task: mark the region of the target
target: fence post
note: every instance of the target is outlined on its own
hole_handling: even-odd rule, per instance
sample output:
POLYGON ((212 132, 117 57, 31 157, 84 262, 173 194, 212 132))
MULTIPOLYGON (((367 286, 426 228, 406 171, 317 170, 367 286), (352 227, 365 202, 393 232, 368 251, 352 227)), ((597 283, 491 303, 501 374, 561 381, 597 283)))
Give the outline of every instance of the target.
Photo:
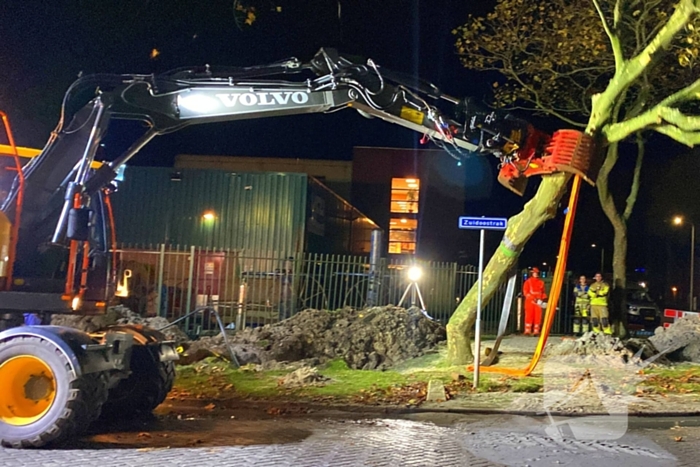
POLYGON ((381 258, 382 242, 382 230, 376 229, 371 232, 370 266, 369 273, 369 283, 366 300, 367 306, 372 307, 377 305, 378 297, 378 286, 377 282, 378 276, 379 262, 381 258))
POLYGON ((165 245, 164 243, 160 245, 160 250, 158 268, 158 275, 156 293, 156 316, 166 317, 167 311, 162 309, 162 295, 163 283, 164 271, 165 249, 165 245))
MULTIPOLYGON (((195 256, 195 248, 193 245, 190 250, 189 263, 188 278, 188 282, 186 304, 186 308, 185 312, 188 313, 191 311, 191 307, 192 293, 194 270, 195 256)), ((189 330, 189 316, 185 321, 185 328, 189 330)))
POLYGON ((245 313, 246 293, 246 289, 247 285, 244 281, 240 284, 239 291, 237 311, 236 322, 235 326, 236 332, 242 330, 243 317, 245 313))
POLYGON ((444 325, 446 325, 454 312, 454 311, 459 304, 461 298, 460 287, 459 280, 460 282, 460 276, 458 273, 459 270, 457 262, 451 263, 451 268, 450 272, 452 280, 453 287, 451 296, 449 298, 448 307, 446 311, 446 317, 444 314, 440 319, 444 325), (455 297, 459 297, 456 301, 455 297))

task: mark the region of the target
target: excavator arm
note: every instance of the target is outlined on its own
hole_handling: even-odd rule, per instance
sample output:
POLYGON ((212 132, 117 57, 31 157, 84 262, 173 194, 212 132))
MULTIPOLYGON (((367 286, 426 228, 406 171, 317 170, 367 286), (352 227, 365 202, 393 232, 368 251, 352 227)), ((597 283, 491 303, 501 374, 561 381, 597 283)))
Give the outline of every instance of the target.
MULTIPOLYGON (((197 124, 355 109, 364 117, 381 119, 421 133, 458 160, 470 154, 493 155, 500 160, 499 181, 518 194, 523 193, 528 176, 565 170, 587 178, 590 171, 588 158, 568 150, 565 160, 547 150, 552 141, 529 124, 506 113, 480 109, 471 101, 458 99, 445 94, 432 84, 415 80, 382 68, 370 59, 362 62, 344 57, 332 49, 321 49, 308 63, 293 58, 264 66, 218 69, 210 66, 178 69, 158 75, 87 75, 74 82, 65 94, 61 120, 42 152, 23 169, 23 185, 15 184, 0 209, 11 219, 16 213, 18 195, 23 191, 24 205, 21 211, 16 257, 29 258, 38 245, 50 238, 50 245, 71 246, 71 258, 82 255, 83 242, 90 240, 89 228, 99 193, 111 190, 119 169, 153 138, 197 124), (92 168, 101 141, 107 134, 110 122, 119 119, 144 121, 148 129, 120 156, 96 170, 92 168), (81 99, 89 101, 72 115, 70 123, 64 125, 65 112, 81 99)), ((81 264, 73 264, 66 289, 66 295, 79 293, 77 274, 81 264)))
MULTIPOLYGON (((563 171, 576 174, 572 196, 543 333, 531 366, 515 374, 528 374, 537 363, 551 323, 562 279, 576 198, 581 177, 591 181, 592 141, 579 131, 563 130, 549 137, 534 130, 528 123, 498 112, 480 110, 470 102, 445 95, 431 83, 419 82, 381 68, 372 61, 354 61, 329 49, 321 49, 308 64, 292 59, 264 66, 231 69, 185 68, 158 75, 93 75, 80 78, 67 91, 59 124, 42 152, 23 168, 14 157, 17 174, 12 188, 0 207, 0 334, 0 379, 6 390, 0 393, 0 445, 26 448, 70 439, 102 414, 132 416, 149 412, 162 402, 173 385, 175 346, 157 331, 130 325, 111 326, 92 334, 61 326, 22 326, 4 330, 5 318, 32 317, 37 313, 100 313, 118 293, 113 247, 115 240, 109 198, 120 170, 153 137, 202 123, 354 109, 366 117, 377 118, 417 131, 459 160, 465 153, 491 155, 500 158, 499 181, 521 195, 528 176, 563 171), (94 164, 100 145, 114 119, 146 121, 148 129, 120 157, 95 169, 94 164), (78 111, 66 117, 77 101, 78 111)), ((17 157, 17 150, 10 135, 9 144, 17 157)))

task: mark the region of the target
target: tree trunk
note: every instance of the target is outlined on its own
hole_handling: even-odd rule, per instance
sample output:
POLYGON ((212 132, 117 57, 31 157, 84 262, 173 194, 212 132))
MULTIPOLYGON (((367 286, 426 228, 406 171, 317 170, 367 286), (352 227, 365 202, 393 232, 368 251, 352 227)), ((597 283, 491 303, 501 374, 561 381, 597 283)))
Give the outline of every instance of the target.
POLYGON ((632 213, 639 190, 641 169, 644 156, 644 142, 640 134, 637 134, 636 140, 637 144, 637 157, 630 192, 626 200, 624 211, 620 212, 616 206, 608 185, 609 175, 618 158, 618 142, 611 143, 608 147, 607 155, 599 173, 597 181, 598 193, 602 208, 611 223, 614 232, 613 277, 610 312, 611 320, 616 328, 619 337, 625 337, 628 333, 626 294, 626 281, 628 240, 627 235, 627 222, 632 213))
MULTIPOLYGON (((571 177, 569 174, 559 173, 543 177, 537 192, 520 213, 510 218, 503 240, 485 268, 483 274, 482 303, 484 307, 495 294, 500 284, 505 281, 507 273, 517 264, 518 258, 526 242, 543 223, 555 216, 559 202, 566 191, 567 184, 571 177)), ((447 326, 448 348, 448 361, 454 365, 469 364, 473 359, 471 348, 471 331, 476 319, 476 312, 478 296, 478 288, 475 284, 456 309, 447 326)))
MULTIPOLYGON (((608 146, 606 157, 598 175, 597 182, 598 194, 602 209, 612 225, 614 233, 613 274, 612 292, 610 296, 609 310, 613 324, 616 328, 620 320, 621 297, 624 293, 626 278, 627 226, 625 220, 619 212, 616 206, 608 185, 610 173, 618 159, 619 143, 615 142, 608 146)), ((620 327, 623 335, 626 333, 624 324, 620 327)))
POLYGON ((626 263, 628 243, 627 234, 627 227, 626 223, 622 223, 621 227, 616 227, 614 230, 613 272, 613 288, 611 296, 610 319, 613 324, 616 328, 616 332, 619 337, 626 337, 627 333, 626 293, 626 263))
MULTIPOLYGON (((493 297, 500 284, 504 282, 509 269, 517 264, 518 257, 527 241, 544 222, 554 217, 558 205, 565 192, 571 175, 566 173, 558 173, 544 176, 536 194, 524 207, 520 213, 510 219, 503 240, 485 268, 483 275, 483 287, 482 298, 484 306, 493 297)), ((474 286, 456 309, 447 326, 448 353, 447 357, 449 364, 462 365, 470 363, 473 359, 471 348, 471 330, 476 320, 476 314, 478 287, 474 286)), ((605 123, 609 122, 618 99, 629 85, 629 80, 623 78, 618 69, 604 92, 593 96, 591 114, 585 132, 596 139, 599 149, 602 142, 600 137, 605 123)), ((628 76, 631 70, 626 68, 624 75, 628 76)), ((559 298, 549 296, 550 301, 559 298)))

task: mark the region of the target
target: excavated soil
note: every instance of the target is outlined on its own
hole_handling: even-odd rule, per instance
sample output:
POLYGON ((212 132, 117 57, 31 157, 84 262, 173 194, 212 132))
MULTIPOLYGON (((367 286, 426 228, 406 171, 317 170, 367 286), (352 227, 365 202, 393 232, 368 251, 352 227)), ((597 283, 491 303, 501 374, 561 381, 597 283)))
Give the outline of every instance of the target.
POLYGON ((576 339, 564 340, 560 343, 547 349, 545 355, 548 359, 553 358, 561 362, 574 361, 583 363, 587 361, 599 363, 605 362, 605 364, 617 367, 623 367, 630 364, 641 365, 645 362, 669 363, 650 340, 642 338, 629 339, 624 341, 616 337, 598 333, 589 332, 576 339))
MULTIPOLYGON (((417 308, 407 309, 390 306, 360 310, 342 309, 337 311, 305 310, 286 320, 259 328, 246 329, 227 337, 240 364, 261 364, 266 367, 273 362, 304 362, 312 366, 337 358, 343 358, 349 367, 355 369, 383 369, 405 360, 420 356, 432 350, 440 342, 446 339, 445 328, 439 323, 426 318, 417 308)), ((207 351, 228 357, 222 334, 214 337, 205 337, 191 343, 184 356, 183 363, 188 363, 188 356, 197 355, 199 360, 207 351)))
MULTIPOLYGON (((108 326, 126 324, 141 325, 158 330, 168 325, 170 321, 161 317, 144 318, 123 306, 117 306, 110 308, 104 315, 88 316, 64 315, 53 315, 51 321, 52 325, 66 326, 78 329, 89 333, 104 329, 108 326)), ((172 326, 162 331, 169 340, 173 340, 179 344, 189 340, 186 334, 180 330, 177 326, 172 326)))
POLYGON ((700 363, 700 316, 684 316, 667 328, 661 327, 657 328, 654 335, 648 339, 660 350, 666 351, 671 359, 677 361, 686 361, 700 363))
MULTIPOLYGON (((265 369, 279 368, 282 362, 295 362, 294 367, 305 366, 315 366, 332 359, 343 358, 349 367, 355 369, 383 369, 405 360, 423 355, 435 348, 438 343, 446 339, 446 330, 441 324, 425 317, 418 308, 409 309, 388 306, 356 310, 348 308, 335 311, 307 309, 284 321, 258 328, 249 328, 235 333, 227 334, 227 339, 239 364, 259 364, 265 369)), ((119 306, 110 309, 105 315, 89 316, 56 315, 52 317, 52 324, 72 327, 88 332, 98 331, 111 325, 124 324, 139 324, 160 330, 169 324, 165 318, 144 318, 125 307, 119 306)), ((185 351, 180 360, 179 364, 188 364, 213 355, 231 358, 222 334, 212 337, 204 337, 192 342, 176 325, 163 330, 168 338, 182 345, 185 351)))

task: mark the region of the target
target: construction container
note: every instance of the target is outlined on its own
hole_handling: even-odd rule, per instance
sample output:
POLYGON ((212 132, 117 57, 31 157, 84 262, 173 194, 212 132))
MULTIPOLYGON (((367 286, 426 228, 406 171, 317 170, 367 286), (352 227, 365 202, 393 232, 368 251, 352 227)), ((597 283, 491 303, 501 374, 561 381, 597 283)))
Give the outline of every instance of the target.
POLYGON ((258 172, 238 173, 215 170, 128 167, 119 189, 113 196, 118 243, 143 246, 165 244, 237 251, 259 257, 280 257, 293 256, 302 252, 341 254, 364 254, 369 252, 371 232, 377 225, 316 179, 305 174, 297 173, 258 172))

